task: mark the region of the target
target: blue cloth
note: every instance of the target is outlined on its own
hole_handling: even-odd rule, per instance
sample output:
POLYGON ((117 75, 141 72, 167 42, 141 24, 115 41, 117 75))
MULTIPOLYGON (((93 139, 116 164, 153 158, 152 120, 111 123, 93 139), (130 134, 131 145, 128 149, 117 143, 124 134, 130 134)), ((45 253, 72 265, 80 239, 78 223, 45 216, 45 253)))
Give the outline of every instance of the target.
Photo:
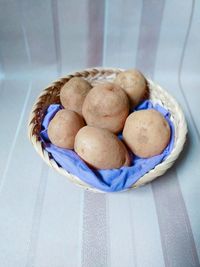
MULTIPOLYGON (((114 192, 123 190, 128 188, 133 185, 136 181, 146 173, 152 169, 158 164, 162 162, 170 153, 173 148, 174 142, 174 128, 173 124, 170 119, 170 113, 165 109, 157 104, 154 106, 150 100, 146 100, 135 109, 137 110, 150 109, 154 109, 160 112, 165 118, 168 122, 170 126, 171 132, 171 136, 170 141, 168 145, 162 154, 146 159, 137 157, 132 155, 132 161, 130 167, 122 167, 118 169, 96 170, 92 169, 72 150, 60 148, 50 143, 47 132, 48 125, 50 121, 59 110, 62 109, 61 105, 55 104, 49 106, 46 114, 42 123, 41 138, 44 147, 51 155, 54 160, 67 171, 72 174, 78 177, 85 182, 90 185, 98 189, 102 190, 106 192, 114 192)), ((119 138, 121 139, 121 134, 119 134, 119 138)))

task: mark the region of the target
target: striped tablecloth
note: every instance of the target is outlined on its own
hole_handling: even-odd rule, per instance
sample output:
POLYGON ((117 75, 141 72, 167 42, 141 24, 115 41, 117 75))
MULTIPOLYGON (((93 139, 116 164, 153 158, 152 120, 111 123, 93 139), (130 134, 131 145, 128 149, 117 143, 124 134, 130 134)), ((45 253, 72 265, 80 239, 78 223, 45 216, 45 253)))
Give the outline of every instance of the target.
POLYGON ((190 0, 79 0, 28 0, 0 0, 0 215, 0 267, 155 267, 195 267, 200 266, 200 53, 200 1, 190 0), (174 167, 161 178, 150 184, 139 189, 123 193, 111 194, 96 194, 85 192, 72 184, 53 170, 48 168, 37 155, 27 139, 27 117, 33 103, 42 88, 58 77, 72 71, 94 66, 99 66, 128 68, 136 67, 165 88, 179 101, 185 113, 189 130, 187 142, 184 151, 174 167))

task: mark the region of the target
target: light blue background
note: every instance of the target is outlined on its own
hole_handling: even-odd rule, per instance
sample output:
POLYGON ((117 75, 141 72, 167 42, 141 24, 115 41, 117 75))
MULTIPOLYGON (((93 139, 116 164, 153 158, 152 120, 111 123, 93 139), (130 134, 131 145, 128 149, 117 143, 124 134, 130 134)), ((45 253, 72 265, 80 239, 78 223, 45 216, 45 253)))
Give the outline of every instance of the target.
POLYGON ((79 266, 104 267, 161 267, 165 266, 182 267, 199 266, 200 252, 200 120, 199 114, 200 86, 200 36, 199 32, 200 16, 200 2, 192 0, 185 1, 155 0, 82 0, 78 1, 54 0, 33 1, 29 0, 0 0, 0 175, 0 266, 4 267, 75 267, 79 266), (108 67, 118 67, 125 68, 138 67, 148 76, 164 87, 176 98, 183 108, 189 128, 188 140, 185 149, 176 165, 161 178, 142 188, 124 193, 112 194, 96 194, 85 192, 74 185, 45 165, 35 152, 27 138, 27 118, 34 101, 42 89, 58 77, 73 71, 100 65, 108 67))

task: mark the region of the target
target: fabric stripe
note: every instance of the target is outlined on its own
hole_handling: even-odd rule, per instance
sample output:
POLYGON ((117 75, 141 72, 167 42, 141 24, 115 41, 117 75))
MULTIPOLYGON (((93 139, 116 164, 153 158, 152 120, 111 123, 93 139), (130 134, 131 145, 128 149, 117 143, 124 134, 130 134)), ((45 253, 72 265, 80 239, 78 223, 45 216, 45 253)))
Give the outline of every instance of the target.
POLYGON ((27 38, 25 26, 21 23, 22 30, 25 44, 25 48, 28 60, 29 66, 30 68, 31 64, 31 60, 32 62, 31 58, 30 49, 29 50, 28 39, 27 38))
MULTIPOLYGON (((4 89, 5 79, 2 78, 1 80, 1 77, 0 78, 0 95, 2 90, 3 92, 4 89)), ((1 72, 0 75, 1 76, 1 72)), ((3 75, 3 74, 2 73, 2 75, 3 75)))
POLYGON ((56 54, 57 70, 58 77, 61 73, 62 66, 61 63, 61 54, 60 37, 60 32, 58 16, 58 5, 57 0, 51 0, 52 10, 53 23, 54 33, 55 50, 56 54))
MULTIPOLYGON (((199 141, 200 139, 200 133, 196 124, 191 110, 190 105, 184 91, 184 87, 181 78, 181 76, 183 68, 183 64, 186 50, 191 29, 194 14, 195 4, 195 0, 192 0, 190 17, 189 18, 188 26, 185 38, 181 55, 181 57, 178 70, 178 81, 179 87, 183 97, 188 111, 190 116, 191 121, 193 125, 195 131, 198 138, 199 141)), ((193 246, 194 261, 194 265, 192 266, 200 266, 200 265, 197 248, 196 249, 194 237, 193 235, 192 238, 191 242, 193 246)), ((192 232, 192 229, 189 230, 192 232)), ((189 222, 189 218, 187 218, 188 220, 189 222)))
POLYGON ((84 198, 83 219, 83 229, 82 252, 82 267, 104 267, 108 266, 107 263, 107 253, 108 249, 107 244, 107 222, 106 199, 106 195, 102 194, 97 194, 90 192, 85 192, 84 198))
POLYGON ((199 140, 200 140, 200 134, 198 130, 198 128, 192 115, 191 109, 184 91, 183 89, 183 85, 181 79, 181 75, 183 67, 183 63, 185 55, 186 48, 188 41, 189 36, 191 28, 195 5, 195 0, 193 0, 192 3, 191 9, 191 13, 189 19, 188 27, 184 42, 181 57, 178 72, 178 79, 179 87, 183 96, 184 99, 192 121, 195 130, 199 140))
MULTIPOLYGON (((164 177, 157 180, 152 183, 152 188, 154 196, 157 212, 164 257, 166 266, 199 266, 193 235, 181 191, 175 172, 171 170, 171 176, 169 173, 164 177), (176 210, 174 207, 176 202, 176 210)), ((136 66, 147 74, 153 76, 155 67, 156 57, 160 31, 160 27, 162 20, 162 15, 164 8, 164 1, 159 1, 159 4, 155 1, 148 1, 144 0, 143 11, 141 21, 141 29, 138 47, 138 53, 136 66), (152 14, 149 14, 150 10, 154 10, 152 14)))
POLYGON ((138 40, 139 30, 141 16, 142 4, 142 0, 134 0, 136 1, 128 0, 110 0, 106 1, 104 34, 107 38, 104 38, 104 66, 109 67, 132 68, 135 64, 136 56, 138 40))
POLYGON ((162 178, 155 180, 152 184, 159 223, 161 235, 161 238, 163 249, 166 266, 180 266, 185 267, 196 266, 200 266, 192 232, 190 222, 185 205, 176 174, 173 170, 168 172, 167 177, 166 175, 162 178))
MULTIPOLYGON (((30 240, 28 246, 27 259, 26 263, 26 267, 30 267, 35 266, 36 255, 38 243, 39 233, 40 229, 41 219, 44 202, 45 195, 47 184, 47 179, 49 171, 48 167, 43 163, 41 172, 40 177, 40 182, 38 188, 35 205, 33 214, 31 231, 30 236, 30 240)), ((51 2, 52 6, 51 6, 53 22, 54 32, 55 51, 56 55, 57 69, 57 74, 60 75, 61 71, 61 62, 60 41, 59 29, 58 20, 58 15, 57 0, 52 0, 51 2)), ((28 47, 28 42, 26 46, 28 47)))
POLYGON ((30 240, 28 246, 27 258, 26 267, 30 267, 35 266, 35 258, 38 240, 40 228, 41 218, 44 200, 45 193, 46 189, 48 173, 48 167, 43 163, 40 177, 40 181, 37 193, 37 195, 34 210, 32 221, 32 226, 30 236, 30 240))
POLYGON ((25 111, 27 106, 31 91, 31 81, 29 85, 29 86, 24 102, 20 116, 19 120, 15 133, 8 156, 7 161, 2 174, 2 178, 0 180, 0 194, 1 194, 5 181, 9 167, 10 167, 10 163, 12 158, 14 149, 17 141, 17 139, 19 135, 20 129, 22 125, 23 117, 24 119, 25 111))
POLYGON ((103 40, 103 48, 102 61, 102 65, 105 66, 106 62, 106 55, 107 43, 107 39, 108 31, 107 33, 108 27, 107 28, 108 20, 108 1, 110 0, 104 0, 104 26, 103 33, 104 37, 103 40))
MULTIPOLYGON (((88 0, 81 1, 57 1, 58 9, 58 15, 60 39, 62 68, 62 74, 64 74, 72 71, 76 71, 85 68, 87 64, 88 60, 88 42, 87 44, 88 36, 88 0)), ((96 32, 96 36, 99 34, 96 32)))
MULTIPOLYGON (((30 1, 22 0, 17 0, 20 20, 23 33, 24 36, 25 50, 29 56, 29 62, 31 59, 31 68, 25 70, 26 75, 43 75, 47 76, 51 71, 54 78, 55 75, 56 59, 55 45, 54 40, 54 32, 52 14, 52 8, 51 1, 41 1, 40 3, 36 2, 34 4, 30 1)), ((24 79, 23 73, 19 73, 24 79)))
MULTIPOLYGON (((27 118, 33 101, 39 92, 37 88, 34 87, 29 98, 19 132, 12 155, 4 184, 0 196, 0 234, 1 238, 0 261, 2 266, 25 266, 26 262, 28 245, 27 244, 30 237, 30 233, 32 222, 32 215, 38 187, 42 162, 33 149, 32 149, 27 137, 27 118)), ((0 165, 4 167, 8 158, 8 155, 14 136, 19 121, 28 87, 28 81, 14 80, 5 80, 5 90, 1 92, 1 107, 0 116, 3 120, 4 130, 5 133, 0 134, 2 138, 1 140, 0 165), (4 120, 5 118, 10 118, 6 120, 4 120)))
POLYGON ((104 18, 105 0, 101 1, 88 0, 88 52, 87 50, 88 56, 88 64, 87 62, 88 67, 102 66, 103 43, 104 39, 104 18))
POLYGON ((18 6, 20 15, 20 23, 23 35, 24 42, 25 46, 25 49, 27 57, 29 67, 29 69, 32 61, 30 51, 29 44, 27 36, 27 34, 25 26, 23 22, 24 22, 24 14, 22 6, 22 1, 16 1, 18 2, 18 6))
POLYGON ((185 109, 185 113, 187 120, 189 130, 187 146, 184 150, 183 158, 184 162, 178 170, 177 173, 185 202, 190 220, 199 260, 200 262, 200 233, 199 229, 200 221, 200 212, 198 204, 200 201, 200 182, 199 184, 200 170, 199 166, 200 158, 200 139, 199 132, 200 134, 199 105, 200 93, 199 88, 200 82, 198 74, 199 74, 199 54, 199 35, 195 35, 199 27, 200 2, 196 1, 193 1, 189 3, 192 7, 192 11, 190 15, 187 31, 184 40, 184 46, 181 52, 181 59, 179 63, 179 80, 178 82, 180 94, 183 101, 182 104, 185 109), (193 44, 197 44, 197 47, 193 44))
MULTIPOLYGON (((32 266, 34 266, 35 257, 37 245, 38 238, 39 234, 41 217, 43 204, 47 181, 48 173, 48 167, 43 163, 41 171, 40 180, 37 192, 36 200, 34 209, 33 210, 33 214, 31 230, 30 235, 30 240, 28 244, 27 255, 26 265, 27 267, 32 266)), ((20 20, 21 25, 24 39, 27 57, 28 59, 29 67, 31 67, 32 61, 30 47, 27 36, 27 30, 24 24, 26 20, 25 19, 23 9, 20 2, 19 6, 21 15, 20 20)), ((24 110, 28 101, 31 91, 32 84, 30 84, 28 95, 27 99, 25 101, 24 110)), ((23 116, 25 111, 23 111, 21 116, 23 116)), ((19 129, 21 125, 19 121, 19 129)))
MULTIPOLYGON (((20 117, 15 133, 10 150, 8 156, 7 162, 3 172, 2 177, 0 181, 0 195, 2 190, 6 177, 10 164, 11 159, 13 155, 13 153, 17 140, 20 130, 25 113, 26 108, 27 106, 31 91, 32 86, 32 82, 30 82, 29 85, 25 99, 22 110, 20 116, 20 117)), ((20 17, 20 21, 21 29, 23 34, 23 38, 25 46, 25 48, 27 59, 27 60, 30 67, 31 61, 30 53, 29 49, 26 34, 21 18, 20 17)))
POLYGON ((5 77, 4 64, 2 54, 0 50, 0 80, 4 79, 5 77))
POLYGON ((135 262, 135 266, 149 267, 150 266, 161 267, 165 266, 164 258, 162 251, 162 245, 160 237, 159 224, 158 225, 157 215, 151 184, 149 184, 144 186, 133 191, 126 192, 129 197, 129 201, 127 204, 130 208, 130 212, 131 218, 130 222, 132 241, 133 245, 132 250, 132 257, 135 262))
MULTIPOLYGON (((104 267, 108 266, 108 235, 107 212, 107 199, 106 194, 99 194, 85 191, 84 194, 83 204, 82 237, 81 265, 83 267, 104 267)), ((89 66, 96 65, 98 66, 103 64, 103 51, 105 42, 105 32, 102 30, 107 26, 104 24, 105 16, 105 5, 104 1, 95 1, 89 0, 88 12, 89 16, 88 25, 90 37, 88 45, 88 62, 87 62, 89 66)))
POLYGON ((155 66, 157 50, 159 39, 160 31, 162 20, 163 13, 165 2, 164 0, 158 1, 150 0, 143 0, 142 14, 141 16, 140 31, 138 45, 138 51, 136 59, 136 67, 142 71, 146 74, 153 76, 155 66))
POLYGON ((108 220, 109 232, 109 262, 108 266, 111 267, 131 266, 134 267, 136 262, 135 243, 133 237, 133 233, 135 229, 134 225, 132 223, 132 213, 130 205, 133 200, 128 197, 133 194, 128 194, 128 192, 121 192, 123 193, 111 194, 107 195, 108 208, 109 212, 108 220))
POLYGON ((9 73, 15 72, 19 73, 21 71, 26 71, 28 66, 27 61, 26 47, 20 21, 21 20, 20 15, 18 1, 0 1, 0 35, 1 37, 0 48, 3 59, 4 70, 6 75, 11 74, 9 73))

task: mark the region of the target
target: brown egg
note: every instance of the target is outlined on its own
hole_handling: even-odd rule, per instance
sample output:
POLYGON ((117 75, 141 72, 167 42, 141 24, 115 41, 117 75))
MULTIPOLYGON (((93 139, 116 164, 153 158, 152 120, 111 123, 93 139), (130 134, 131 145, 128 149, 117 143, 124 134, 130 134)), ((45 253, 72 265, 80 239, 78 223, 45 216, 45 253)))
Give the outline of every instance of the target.
POLYGON ((80 115, 82 115, 82 106, 86 96, 92 87, 89 82, 80 77, 73 77, 75 78, 71 78, 61 89, 60 95, 60 99, 61 103, 65 109, 70 110, 72 110, 76 112, 80 115))
POLYGON ((142 73, 137 70, 136 70, 132 69, 134 70, 129 70, 119 73, 115 79, 114 82, 115 83, 122 87, 124 89, 128 96, 131 104, 131 107, 135 107, 136 106, 144 99, 146 94, 148 93, 146 80, 142 73))
POLYGON ((63 110, 58 111, 51 121, 50 122, 48 128, 48 135, 51 142, 53 144, 59 147, 69 149, 73 149, 74 147, 74 143, 75 137, 77 133, 85 124, 83 118, 77 113, 73 111, 63 109, 63 110))
POLYGON ((132 152, 136 155, 143 158, 151 157, 160 154, 165 149, 169 142, 170 138, 170 128, 168 123, 164 117, 157 111, 152 109, 147 110, 143 110, 134 112, 128 116, 124 127, 123 134, 123 139, 132 152))
POLYGON ((129 101, 127 96, 125 92, 121 88, 121 87, 112 83, 103 83, 105 84, 100 84, 91 89, 87 96, 86 96, 85 100, 83 104, 82 113, 88 125, 102 128, 106 128, 112 132, 117 133, 122 130, 126 119, 129 113, 129 101))
POLYGON ((119 168, 123 166, 130 166, 130 157, 126 148, 122 142, 117 138, 118 137, 106 129, 99 128, 88 126, 86 126, 80 129, 75 138, 75 143, 74 148, 77 154, 87 163, 93 168, 102 169, 108 169, 119 168))

